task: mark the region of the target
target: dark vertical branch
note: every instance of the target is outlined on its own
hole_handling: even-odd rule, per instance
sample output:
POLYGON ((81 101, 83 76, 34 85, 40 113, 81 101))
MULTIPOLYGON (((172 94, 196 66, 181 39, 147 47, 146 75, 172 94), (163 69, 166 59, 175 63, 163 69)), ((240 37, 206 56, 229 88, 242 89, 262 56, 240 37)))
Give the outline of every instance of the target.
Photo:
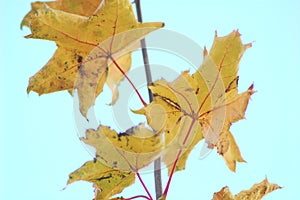
MULTIPOLYGON (((162 189, 161 170, 161 160, 159 157, 154 163, 154 178, 155 182, 156 198, 157 199, 162 196, 162 189)), ((148 85, 152 83, 152 79, 149 61, 146 45, 145 39, 143 39, 141 40, 142 52, 144 63, 145 68, 147 83, 148 85)), ((139 22, 142 22, 142 15, 140 3, 140 0, 135 0, 136 9, 137 13, 137 17, 139 22)), ((150 89, 148 87, 149 101, 152 102, 153 100, 153 95, 150 89)))
MULTIPOLYGON (((150 68, 148 55, 146 45, 145 39, 143 39, 141 40, 142 52, 144 63, 145 69, 147 82, 148 86, 151 82, 152 84, 152 77, 150 68)), ((135 2, 137 13, 138 22, 142 22, 142 15, 140 3, 140 0, 135 0, 135 2)), ((153 95, 150 89, 148 89, 149 99, 151 103, 153 100, 153 95)))

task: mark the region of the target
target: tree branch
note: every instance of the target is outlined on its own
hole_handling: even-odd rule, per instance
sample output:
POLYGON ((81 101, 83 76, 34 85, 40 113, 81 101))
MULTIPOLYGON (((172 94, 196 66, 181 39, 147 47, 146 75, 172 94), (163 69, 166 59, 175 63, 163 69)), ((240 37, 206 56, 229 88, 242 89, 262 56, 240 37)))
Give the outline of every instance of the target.
MULTIPOLYGON (((161 158, 158 158, 154 163, 154 177, 155 183, 156 199, 160 198, 162 195, 162 189, 161 170, 161 158)), ((145 39, 143 39, 141 40, 142 52, 144 63, 145 68, 147 83, 148 85, 152 83, 152 78, 149 61, 146 45, 145 39)), ((137 13, 137 17, 139 22, 142 22, 142 13, 141 9, 140 0, 135 0, 136 9, 137 13)), ((148 87, 149 101, 151 102, 154 100, 153 95, 150 89, 148 87)))

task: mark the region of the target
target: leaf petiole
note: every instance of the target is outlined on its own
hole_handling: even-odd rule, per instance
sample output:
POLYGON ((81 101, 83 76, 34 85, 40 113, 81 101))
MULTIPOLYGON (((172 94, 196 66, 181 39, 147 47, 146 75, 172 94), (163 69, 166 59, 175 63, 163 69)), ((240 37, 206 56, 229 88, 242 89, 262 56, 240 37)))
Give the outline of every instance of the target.
MULTIPOLYGON (((175 171, 175 166, 176 168, 177 163, 182 152, 182 150, 181 148, 176 157, 176 159, 173 164, 171 173, 168 180, 166 187, 163 194, 163 196, 165 199, 168 193, 172 178, 175 171)), ((191 132, 192 128, 194 125, 196 121, 196 117, 195 119, 194 117, 190 125, 186 135, 183 142, 183 144, 184 146, 191 132)))
POLYGON ((141 177, 139 173, 140 172, 136 172, 136 174, 138 178, 145 190, 149 197, 149 200, 153 200, 153 199, 149 191, 141 177))
POLYGON ((126 200, 131 200, 139 198, 143 198, 148 200, 152 200, 148 197, 143 195, 139 195, 132 197, 123 199, 126 200))
POLYGON ((137 89, 134 84, 126 74, 124 71, 119 65, 116 61, 111 55, 110 58, 115 65, 118 69, 124 76, 128 81, 135 91, 139 98, 141 102, 145 107, 147 104, 144 100, 141 95, 137 89))

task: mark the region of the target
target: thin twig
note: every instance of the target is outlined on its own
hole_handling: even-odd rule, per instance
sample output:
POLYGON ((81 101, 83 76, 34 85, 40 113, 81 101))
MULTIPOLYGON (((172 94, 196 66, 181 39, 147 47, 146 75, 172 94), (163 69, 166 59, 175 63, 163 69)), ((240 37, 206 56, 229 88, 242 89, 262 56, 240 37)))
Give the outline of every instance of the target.
POLYGON ((169 189, 172 179, 173 175, 175 171, 175 167, 176 167, 178 161, 181 154, 182 150, 180 150, 177 155, 176 158, 176 159, 173 164, 171 172, 168 180, 167 183, 166 187, 164 191, 163 195, 166 199, 166 197, 168 193, 169 189))
POLYGON ((150 200, 154 200, 153 199, 149 191, 141 177, 139 173, 140 172, 136 172, 136 174, 139 180, 144 188, 150 199, 150 200))
POLYGON ((146 103, 139 92, 138 91, 137 89, 131 80, 126 74, 124 71, 119 65, 116 61, 111 55, 110 58, 115 65, 118 69, 124 76, 128 81, 135 91, 139 98, 142 104, 145 106, 147 105, 146 103))
MULTIPOLYGON (((159 158, 155 160, 154 165, 154 177, 155 183, 156 199, 160 198, 162 195, 162 189, 161 170, 161 158, 159 158)), ((145 39, 143 39, 141 40, 142 52, 146 75, 147 83, 149 86, 152 82, 152 79, 149 61, 146 45, 145 39)), ((141 9, 140 0, 135 0, 136 9, 137 13, 137 17, 139 22, 142 22, 142 13, 141 9)), ((152 92, 148 87, 149 101, 152 102, 154 98, 152 92)))
MULTIPOLYGON (((175 168, 180 157, 182 152, 182 150, 181 148, 176 157, 175 163, 174 161, 173 165, 172 170, 168 180, 167 183, 166 187, 164 191, 163 195, 166 199, 169 189, 172 179, 173 175, 175 171, 175 168)), ((190 125, 186 135, 182 144, 183 145, 185 145, 192 131, 192 129, 194 125, 197 121, 197 120, 196 116, 192 121, 190 125)))
POLYGON ((139 195, 132 197, 123 199, 126 200, 131 200, 139 198, 143 198, 148 200, 152 200, 148 197, 143 195, 139 195))

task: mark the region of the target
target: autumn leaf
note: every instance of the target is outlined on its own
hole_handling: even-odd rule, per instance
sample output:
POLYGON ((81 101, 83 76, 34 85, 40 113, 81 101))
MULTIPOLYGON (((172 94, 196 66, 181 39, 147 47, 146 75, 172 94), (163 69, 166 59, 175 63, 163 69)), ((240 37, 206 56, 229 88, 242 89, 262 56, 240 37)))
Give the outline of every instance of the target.
MULTIPOLYGON (((105 56, 110 58, 131 43, 141 38, 150 32, 164 25, 161 23, 138 23, 135 18, 130 2, 127 0, 105 0, 101 4, 99 0, 92 1, 93 3, 89 8, 89 1, 80 1, 78 0, 73 2, 69 1, 48 2, 47 4, 35 3, 32 4, 32 10, 25 17, 21 25, 30 27, 32 33, 25 38, 34 38, 55 41, 58 47, 53 56, 43 68, 30 79, 27 92, 34 91, 41 95, 42 94, 50 93, 63 90, 72 90, 78 74, 78 68, 82 68, 83 72, 88 54, 100 44, 110 39, 111 43, 110 48, 106 49, 105 56), (123 41, 124 38, 115 36, 123 32, 142 29, 146 28, 142 31, 136 31, 135 34, 123 41)), ((105 66, 99 66, 101 73, 97 79, 101 79, 104 75, 105 80, 108 81, 109 87, 113 89, 114 102, 117 95, 117 91, 115 87, 123 77, 118 76, 109 78, 102 73, 112 70, 108 69, 116 66, 112 63, 104 62, 105 66)), ((126 53, 115 57, 117 63, 119 59, 123 59, 121 69, 125 72, 129 70, 131 63, 130 54, 130 50, 126 53)), ((97 88, 98 93, 102 92, 103 85, 103 81, 99 81, 97 88)), ((107 75, 113 75, 109 71, 107 75)), ((87 113, 83 111, 84 115, 87 113)))
POLYGON ((114 169, 125 171, 132 171, 136 172, 141 169, 147 166, 160 156, 161 150, 163 146, 163 143, 160 135, 156 134, 147 128, 146 128, 144 124, 141 124, 137 126, 130 129, 123 133, 118 133, 108 127, 100 125, 97 130, 90 129, 86 131, 86 137, 80 139, 85 143, 95 148, 96 150, 96 158, 102 162, 106 165, 114 169))
POLYGON ((96 160, 94 161, 90 161, 86 162, 83 166, 69 175, 69 179, 67 183, 68 185, 76 181, 80 181, 81 180, 91 182, 94 184, 95 190, 95 200, 109 199, 110 197, 123 191, 123 189, 133 184, 135 179, 135 174, 131 172, 123 172, 116 169, 113 169, 107 166, 96 160))
POLYGON ((35 11, 39 8, 43 8, 45 4, 51 8, 54 9, 83 16, 88 16, 86 17, 93 15, 97 10, 97 8, 100 8, 103 2, 103 0, 55 0, 57 1, 41 2, 35 2, 31 3, 32 10, 26 14, 26 15, 22 21, 21 26, 30 26, 30 24, 32 17, 35 13, 35 11))
POLYGON ((173 163, 176 161, 175 171, 184 169, 188 155, 197 143, 204 138, 209 148, 217 148, 218 153, 223 156, 230 170, 235 171, 236 161, 240 162, 244 162, 237 145, 229 129, 232 123, 244 118, 245 112, 251 95, 254 93, 252 84, 244 93, 238 94, 238 64, 245 50, 251 46, 251 44, 243 45, 238 31, 234 31, 225 37, 215 37, 213 45, 209 53, 204 49, 204 60, 202 64, 194 74, 190 75, 188 71, 183 72, 178 78, 171 82, 168 82, 163 79, 156 81, 149 87, 154 95, 155 101, 134 113, 146 115, 149 125, 155 130, 165 133, 166 149, 163 156, 163 160, 169 169, 169 175, 171 172, 173 163))
MULTIPOLYGON (((82 141, 96 149, 96 158, 94 161, 90 161, 86 163, 76 171, 70 174, 68 184, 70 184, 76 181, 82 180, 94 183, 95 191, 95 200, 110 199, 110 197, 121 192, 125 188, 134 183, 135 177, 135 173, 152 162, 160 155, 163 144, 161 140, 161 136, 151 131, 150 129, 146 128, 144 123, 126 130, 128 131, 119 134, 112 130, 108 127, 100 125, 97 130, 90 129, 86 131, 86 137, 81 139, 82 141)), ((114 199, 123 199, 122 197, 120 198, 111 198, 114 199)))
POLYGON ((261 199, 269 193, 273 192, 274 190, 281 189, 281 187, 280 186, 276 184, 272 184, 268 182, 267 178, 260 183, 254 185, 248 190, 241 191, 241 192, 235 195, 233 195, 230 191, 228 187, 224 187, 218 192, 214 194, 213 199, 214 200, 259 200, 261 199))

